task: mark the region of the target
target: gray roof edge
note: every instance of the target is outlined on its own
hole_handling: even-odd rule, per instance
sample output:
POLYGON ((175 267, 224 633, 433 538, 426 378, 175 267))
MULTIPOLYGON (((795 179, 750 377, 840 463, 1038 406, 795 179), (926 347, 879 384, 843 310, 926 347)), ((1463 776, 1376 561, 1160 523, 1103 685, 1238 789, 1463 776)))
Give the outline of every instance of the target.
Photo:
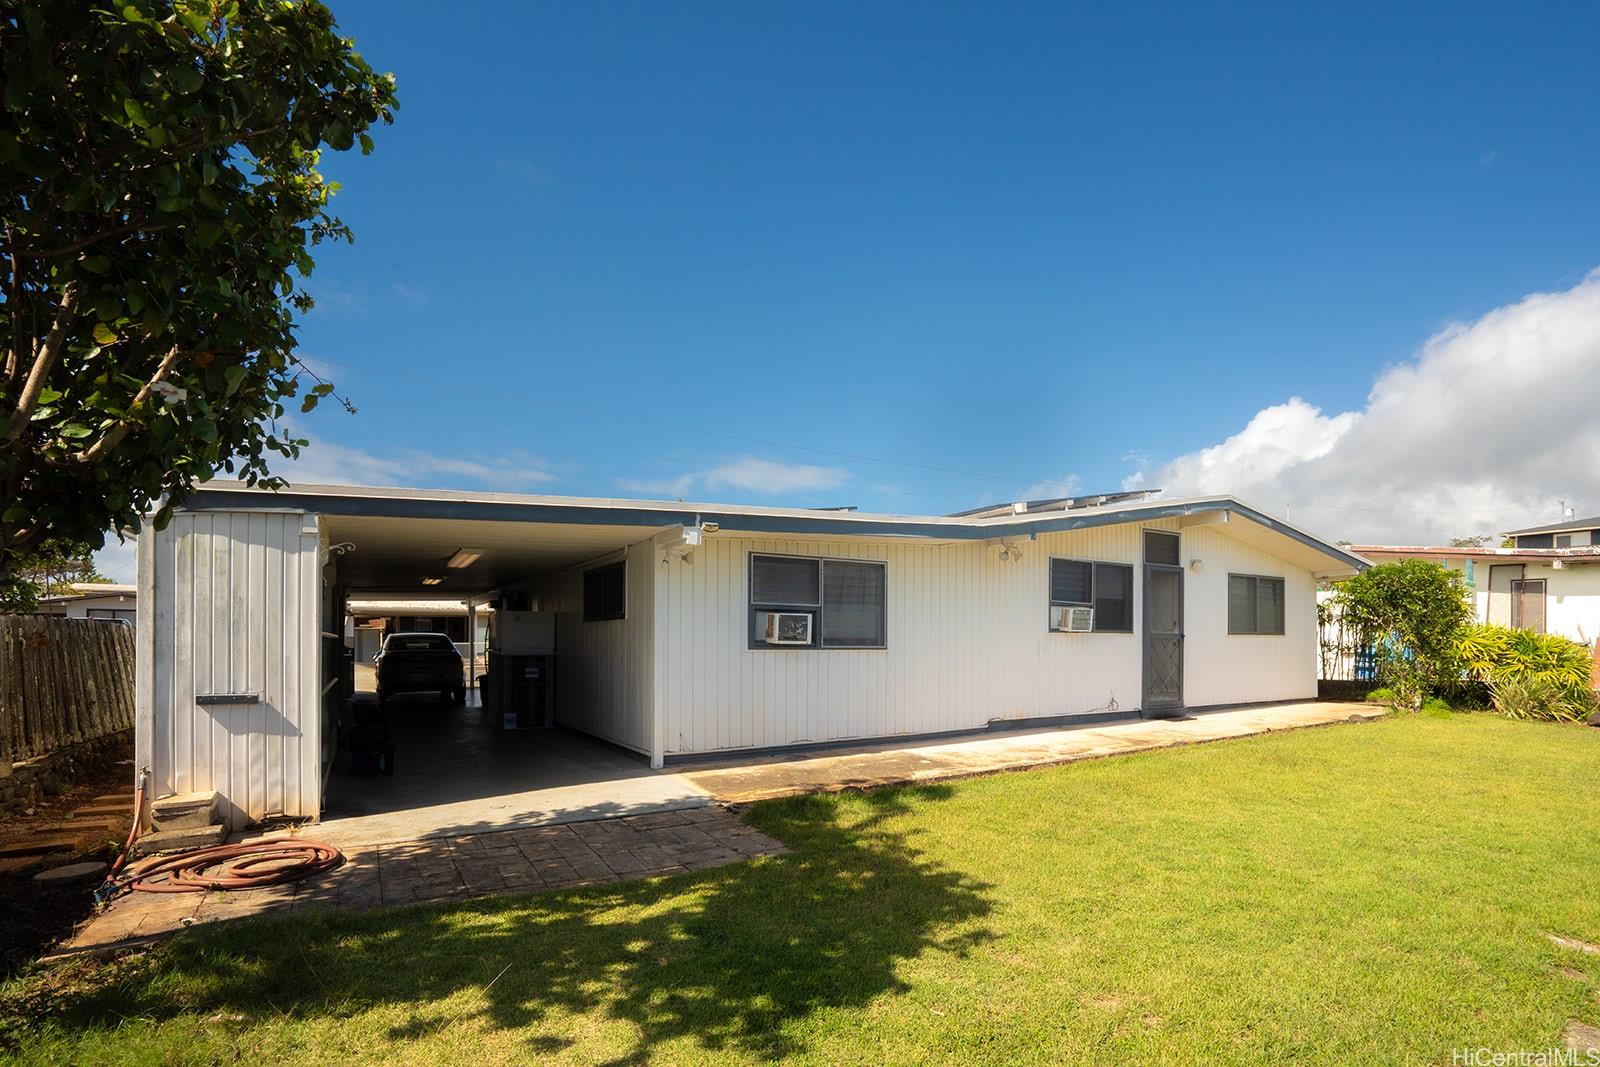
POLYGON ((902 516, 812 511, 803 509, 562 497, 517 497, 505 494, 409 493, 391 488, 375 492, 357 487, 290 487, 272 494, 242 486, 234 488, 204 487, 184 503, 184 510, 260 510, 267 495, 281 507, 325 514, 404 518, 465 519, 653 527, 714 522, 729 532, 835 535, 963 541, 1073 530, 1228 510, 1359 571, 1371 563, 1229 495, 1150 501, 1079 510, 967 520, 943 516, 902 516))
POLYGON ((1516 536, 1530 534, 1548 533, 1600 529, 1600 515, 1586 518, 1566 520, 1562 522, 1515 530, 1501 532, 1503 536, 1516 536))

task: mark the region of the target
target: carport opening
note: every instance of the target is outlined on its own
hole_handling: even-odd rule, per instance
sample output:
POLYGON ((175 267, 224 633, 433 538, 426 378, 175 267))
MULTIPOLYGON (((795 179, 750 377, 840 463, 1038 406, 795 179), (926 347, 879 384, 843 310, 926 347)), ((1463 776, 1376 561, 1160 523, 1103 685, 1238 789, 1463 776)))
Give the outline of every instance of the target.
POLYGON ((342 665, 342 684, 324 718, 324 820, 375 819, 392 825, 395 839, 658 809, 663 800, 646 756, 576 730, 570 723, 589 721, 576 705, 593 686, 563 675, 563 632, 586 624, 585 612, 567 593, 593 573, 611 575, 630 547, 655 535, 656 529, 516 522, 323 515, 330 558, 325 573, 324 638, 342 665))

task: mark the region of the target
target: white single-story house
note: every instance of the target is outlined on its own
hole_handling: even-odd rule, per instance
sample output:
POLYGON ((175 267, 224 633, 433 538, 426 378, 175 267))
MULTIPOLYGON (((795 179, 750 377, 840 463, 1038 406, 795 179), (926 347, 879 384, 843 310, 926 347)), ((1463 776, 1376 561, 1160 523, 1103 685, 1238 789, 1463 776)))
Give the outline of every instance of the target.
POLYGON ((495 616, 549 615, 554 636, 556 722, 646 759, 650 766, 723 754, 1133 716, 1178 716, 1193 708, 1316 698, 1317 581, 1358 572, 1366 560, 1229 496, 1150 500, 1138 495, 1023 502, 951 516, 893 516, 850 511, 314 485, 269 492, 214 484, 198 491, 162 530, 140 535, 137 748, 159 795, 202 789, 222 791, 233 822, 319 814, 336 738, 331 725, 347 601, 430 595, 499 603, 495 616))
POLYGON ((96 582, 80 582, 69 584, 70 592, 40 596, 38 608, 40 613, 61 615, 71 618, 88 618, 124 622, 133 627, 137 622, 136 585, 96 582))
POLYGON ((1600 515, 1504 533, 1503 547, 1362 545, 1349 550, 1375 562, 1409 559, 1429 560, 1461 573, 1473 600, 1476 621, 1561 635, 1593 648, 1600 642, 1600 515))

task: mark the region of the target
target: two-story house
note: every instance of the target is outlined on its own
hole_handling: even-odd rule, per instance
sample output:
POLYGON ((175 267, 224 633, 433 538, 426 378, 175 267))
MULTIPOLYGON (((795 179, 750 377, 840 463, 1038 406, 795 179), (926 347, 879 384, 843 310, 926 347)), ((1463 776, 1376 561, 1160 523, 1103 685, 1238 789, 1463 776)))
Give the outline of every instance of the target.
POLYGON ((1600 637, 1600 515, 1505 532, 1506 547, 1353 545, 1350 550, 1376 563, 1402 559, 1428 559, 1462 573, 1473 596, 1477 621, 1564 635, 1592 647, 1600 637))

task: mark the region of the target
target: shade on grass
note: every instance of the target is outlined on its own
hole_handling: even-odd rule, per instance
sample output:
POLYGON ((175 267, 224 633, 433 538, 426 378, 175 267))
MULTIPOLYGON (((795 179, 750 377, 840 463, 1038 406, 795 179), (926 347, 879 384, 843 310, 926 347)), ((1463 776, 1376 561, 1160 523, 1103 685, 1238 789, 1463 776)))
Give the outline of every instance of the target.
POLYGON ((701 1062, 786 1056, 823 1062, 1051 1062, 1063 1060, 1449 1062, 1452 1047, 1545 1048, 1572 1018, 1600 1022, 1600 958, 1553 945, 1549 932, 1600 942, 1600 731, 1464 717, 1417 717, 1251 738, 938 786, 761 804, 749 819, 792 846, 789 855, 651 882, 456 905, 239 923, 188 935, 140 960, 109 968, 78 965, 25 975, 0 991, 0 1024, 13 1055, 40 1062, 432 1062, 701 1062))

